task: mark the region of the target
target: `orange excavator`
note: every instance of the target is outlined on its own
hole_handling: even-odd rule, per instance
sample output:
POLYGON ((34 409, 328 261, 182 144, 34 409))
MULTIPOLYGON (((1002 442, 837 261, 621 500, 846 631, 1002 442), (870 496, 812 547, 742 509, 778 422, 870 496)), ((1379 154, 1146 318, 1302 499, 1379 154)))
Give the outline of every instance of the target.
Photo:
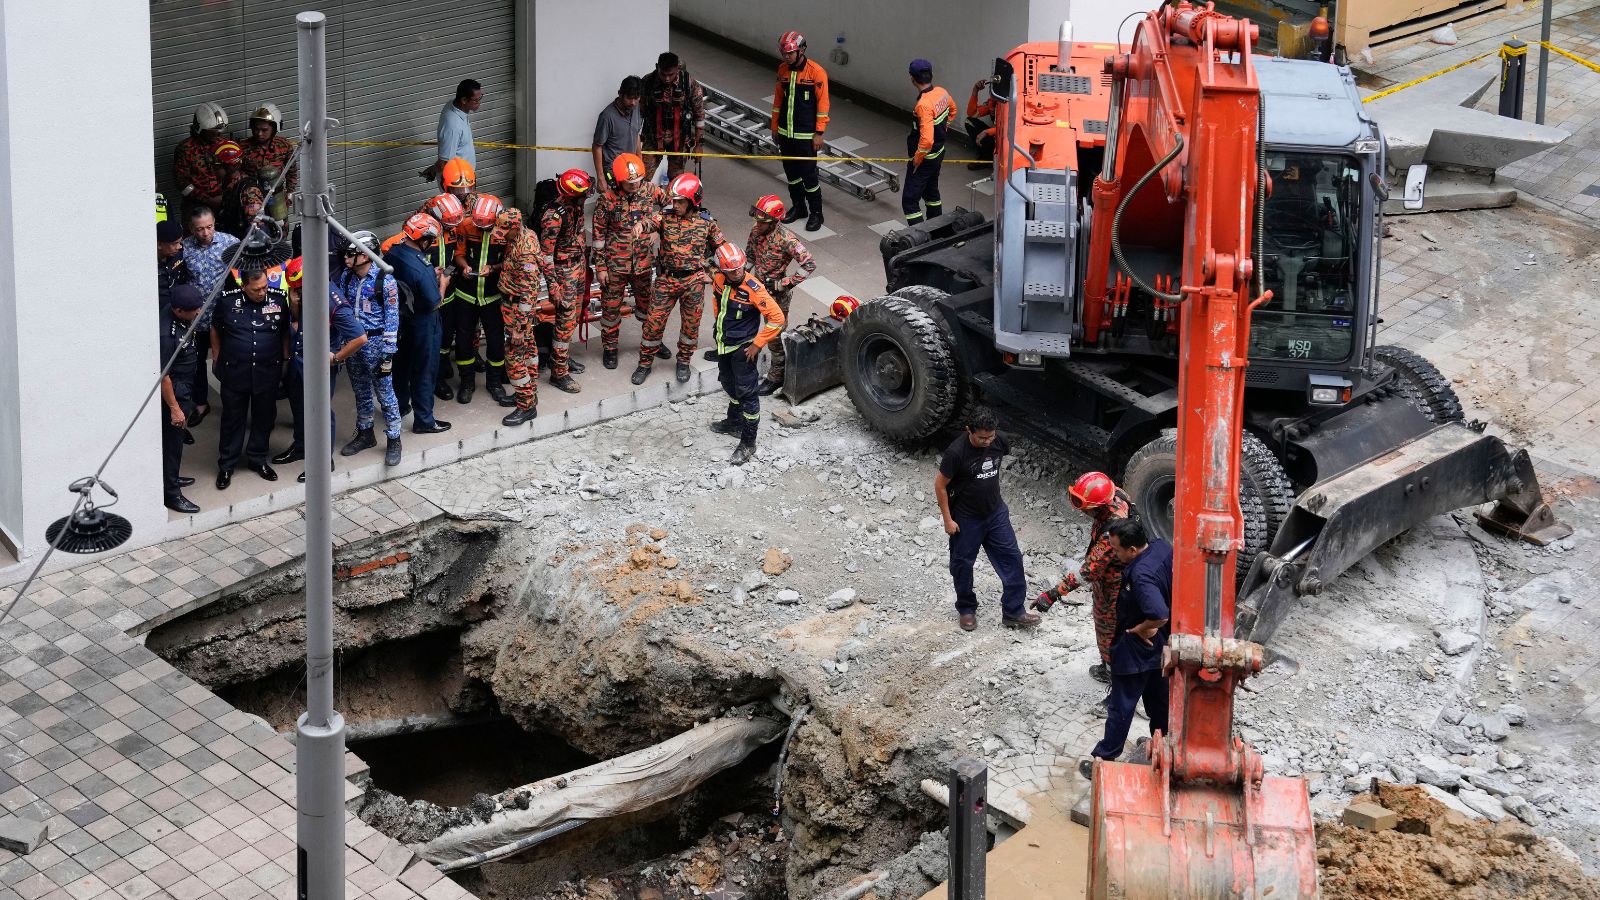
POLYGON ((1258 26, 1183 2, 1152 13, 1141 22, 1128 52, 1106 56, 1101 74, 1111 78, 1111 141, 1092 189, 1095 209, 1115 212, 1092 221, 1085 279, 1088 293, 1109 293, 1118 272, 1136 283, 1142 279, 1138 262, 1126 258, 1120 245, 1123 232, 1167 232, 1183 248, 1177 280, 1147 289, 1169 307, 1178 337, 1177 425, 1172 631, 1163 663, 1171 679, 1170 734, 1153 736, 1149 765, 1097 762, 1093 774, 1090 897, 1312 897, 1317 891, 1314 839, 1307 788, 1302 780, 1265 776, 1260 755, 1233 733, 1234 688, 1263 665, 1263 647, 1235 637, 1235 563, 1245 535, 1239 495, 1244 394, 1252 310, 1272 299, 1255 278, 1268 173, 1263 158, 1261 93, 1250 53, 1258 26), (1141 190, 1150 190, 1151 202, 1135 208, 1141 190))

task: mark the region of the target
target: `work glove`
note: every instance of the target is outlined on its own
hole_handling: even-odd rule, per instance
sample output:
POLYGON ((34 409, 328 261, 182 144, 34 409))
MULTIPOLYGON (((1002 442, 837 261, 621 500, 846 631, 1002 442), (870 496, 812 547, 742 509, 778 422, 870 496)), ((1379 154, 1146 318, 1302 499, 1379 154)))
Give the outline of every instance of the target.
POLYGON ((1059 586, 1043 592, 1033 601, 1031 605, 1033 609, 1041 613, 1046 613, 1057 602, 1061 599, 1061 591, 1059 586))
POLYGON ((389 355, 384 355, 381 359, 378 369, 378 375, 381 377, 391 375, 393 367, 393 357, 389 355))

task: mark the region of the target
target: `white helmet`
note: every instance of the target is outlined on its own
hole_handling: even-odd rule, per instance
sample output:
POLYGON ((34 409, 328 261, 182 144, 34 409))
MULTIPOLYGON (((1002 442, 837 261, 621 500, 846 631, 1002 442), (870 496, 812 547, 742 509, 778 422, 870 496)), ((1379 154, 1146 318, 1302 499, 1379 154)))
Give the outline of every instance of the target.
POLYGON ((221 105, 211 100, 198 105, 195 109, 193 116, 192 127, 193 132, 222 130, 227 127, 229 123, 228 116, 221 105))
POLYGON ((358 243, 363 245, 372 250, 377 250, 380 243, 377 237, 373 232, 366 230, 360 230, 352 233, 353 243, 358 243))
POLYGON ((282 127, 282 117, 280 111, 276 105, 268 101, 259 103, 249 117, 252 128, 256 121, 264 121, 272 123, 276 131, 280 131, 282 127))

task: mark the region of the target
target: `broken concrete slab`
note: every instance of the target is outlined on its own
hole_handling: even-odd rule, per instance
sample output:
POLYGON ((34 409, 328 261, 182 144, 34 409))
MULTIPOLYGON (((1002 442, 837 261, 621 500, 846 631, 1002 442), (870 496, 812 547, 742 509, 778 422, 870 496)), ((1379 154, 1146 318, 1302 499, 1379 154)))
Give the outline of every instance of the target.
POLYGON ((1453 656, 1462 654, 1477 644, 1478 640, 1478 635, 1457 629, 1451 629, 1439 635, 1439 646, 1446 655, 1453 656))
POLYGON ((22 855, 30 854, 43 842, 47 829, 47 824, 13 815, 0 817, 0 848, 22 855))
POLYGON ((1424 755, 1418 757, 1415 772, 1417 780, 1421 783, 1448 789, 1456 787, 1459 783, 1462 775, 1462 768, 1454 763, 1436 756, 1424 755))
POLYGON ((1476 815, 1498 822, 1506 818, 1508 814, 1498 799, 1485 792, 1469 788, 1461 788, 1457 793, 1457 798, 1464 804, 1475 811, 1476 815))

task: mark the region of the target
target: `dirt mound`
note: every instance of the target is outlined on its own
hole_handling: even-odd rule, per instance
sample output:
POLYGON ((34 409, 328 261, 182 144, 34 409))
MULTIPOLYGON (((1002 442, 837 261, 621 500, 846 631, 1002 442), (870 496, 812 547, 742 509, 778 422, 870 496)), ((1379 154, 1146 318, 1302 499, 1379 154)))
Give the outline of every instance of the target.
POLYGON ((1575 860, 1513 818, 1494 824, 1447 809, 1419 787, 1379 783, 1377 794, 1358 794, 1352 802, 1374 802, 1397 814, 1397 829, 1375 833, 1336 823, 1317 825, 1317 849, 1322 896, 1326 900, 1380 897, 1402 900, 1474 900, 1478 898, 1600 898, 1600 884, 1586 877, 1575 860))

